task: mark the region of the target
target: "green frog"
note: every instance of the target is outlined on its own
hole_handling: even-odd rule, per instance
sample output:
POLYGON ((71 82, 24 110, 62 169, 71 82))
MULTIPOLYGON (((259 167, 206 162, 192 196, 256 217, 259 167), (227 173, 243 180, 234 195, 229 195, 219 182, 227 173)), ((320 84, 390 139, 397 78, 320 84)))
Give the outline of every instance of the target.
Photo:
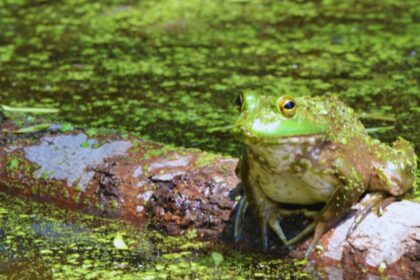
POLYGON ((237 98, 240 114, 234 127, 234 135, 246 145, 246 150, 236 169, 236 173, 241 180, 244 194, 239 202, 235 222, 235 240, 240 238, 241 224, 248 206, 255 210, 260 223, 263 246, 267 250, 267 232, 270 227, 285 245, 289 246, 300 241, 314 231, 314 236, 305 256, 310 254, 322 235, 339 221, 365 193, 372 193, 365 203, 365 214, 388 197, 398 198, 415 185, 416 155, 412 144, 400 137, 391 147, 369 136, 353 110, 335 97, 293 97, 289 95, 269 96, 246 93, 237 98), (291 239, 287 239, 280 225, 283 216, 302 214, 314 221, 291 239), (322 205, 321 210, 312 210, 311 205, 322 205))

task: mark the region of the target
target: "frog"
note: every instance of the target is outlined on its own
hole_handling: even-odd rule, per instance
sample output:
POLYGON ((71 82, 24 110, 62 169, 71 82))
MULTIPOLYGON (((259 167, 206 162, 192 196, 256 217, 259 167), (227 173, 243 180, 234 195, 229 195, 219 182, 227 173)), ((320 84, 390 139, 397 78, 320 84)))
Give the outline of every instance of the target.
POLYGON ((310 256, 323 234, 338 223, 351 209, 356 202, 363 200, 363 208, 355 219, 358 223, 371 211, 379 208, 382 202, 400 198, 414 187, 417 158, 413 145, 408 141, 400 137, 390 146, 370 136, 354 110, 334 96, 293 96, 289 94, 268 95, 247 92, 240 95, 236 101, 240 113, 233 127, 233 134, 245 147, 243 154, 236 167, 236 173, 240 180, 243 194, 239 201, 234 219, 234 237, 237 242, 241 237, 242 225, 248 208, 252 208, 259 222, 263 249, 267 251, 268 241, 268 231, 271 230, 289 250, 294 245, 313 233, 313 237, 305 254, 306 258, 310 256), (310 222, 298 234, 288 239, 281 226, 282 219, 299 214, 304 215, 310 222), (313 207, 320 204, 319 208, 313 207))

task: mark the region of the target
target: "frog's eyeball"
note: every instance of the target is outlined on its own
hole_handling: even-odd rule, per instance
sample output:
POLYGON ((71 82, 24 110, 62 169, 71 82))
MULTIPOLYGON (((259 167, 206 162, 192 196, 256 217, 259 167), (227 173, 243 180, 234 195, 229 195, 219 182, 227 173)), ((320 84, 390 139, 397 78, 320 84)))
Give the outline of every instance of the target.
POLYGON ((237 105, 239 110, 241 110, 243 105, 243 99, 242 95, 239 95, 235 100, 236 105, 237 105))
POLYGON ((279 110, 284 116, 289 118, 293 116, 295 116, 294 115, 296 111, 296 104, 294 98, 290 96, 285 96, 280 99, 278 104, 279 110))

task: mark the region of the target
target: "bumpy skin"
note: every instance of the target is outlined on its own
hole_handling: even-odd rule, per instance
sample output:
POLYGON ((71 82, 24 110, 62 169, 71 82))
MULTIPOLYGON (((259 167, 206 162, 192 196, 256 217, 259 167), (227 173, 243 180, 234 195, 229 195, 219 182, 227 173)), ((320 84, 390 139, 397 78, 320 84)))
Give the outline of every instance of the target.
POLYGON ((415 181, 416 157, 412 145, 401 138, 394 143, 392 148, 370 137, 351 109, 334 97, 300 97, 294 98, 282 96, 273 97, 248 94, 242 96, 241 112, 234 128, 234 135, 248 147, 237 168, 237 173, 241 180, 245 194, 236 218, 235 236, 239 237, 240 221, 248 204, 256 211, 260 219, 264 247, 267 247, 267 229, 268 225, 275 232, 286 246, 299 241, 309 233, 315 229, 314 239, 307 253, 309 254, 323 233, 340 220, 360 198, 366 192, 380 192, 383 196, 400 196, 413 186, 415 181), (287 240, 279 223, 282 216, 299 213, 314 216, 314 212, 301 210, 306 206, 318 203, 326 203, 322 210, 315 214, 314 222, 291 240, 287 240), (293 101, 293 110, 287 110, 282 107, 285 99, 293 101), (301 205, 302 209, 294 211, 284 209, 287 204, 301 205))

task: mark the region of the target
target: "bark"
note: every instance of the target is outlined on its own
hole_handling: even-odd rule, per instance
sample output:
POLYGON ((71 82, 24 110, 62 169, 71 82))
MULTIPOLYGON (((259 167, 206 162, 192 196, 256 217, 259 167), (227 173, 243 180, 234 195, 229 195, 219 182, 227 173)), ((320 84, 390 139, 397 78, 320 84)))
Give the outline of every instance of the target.
MULTIPOLYGON (((139 224, 148 222, 170 234, 182 234, 185 230, 195 229, 200 237, 207 240, 232 242, 232 216, 241 191, 237 186, 239 182, 234 171, 237 160, 196 150, 170 147, 142 140, 132 136, 122 136, 111 132, 75 129, 67 132, 60 131, 59 126, 51 126, 48 131, 18 135, 0 132, 0 190, 73 209, 106 216, 127 219, 139 224)), ((348 236, 348 230, 354 218, 353 211, 337 226, 324 235, 320 242, 325 250, 312 254, 311 259, 326 271, 330 279, 345 278, 350 274, 357 277, 383 273, 405 279, 420 278, 420 214, 420 205, 412 202, 396 202, 387 207, 383 216, 379 217, 372 213, 348 236)), ((247 249, 259 249, 257 222, 250 213, 244 226, 244 232, 240 247, 247 249)), ((282 222, 283 227, 290 237, 306 225, 304 220, 292 217, 282 222)), ((295 257, 302 257, 307 241, 290 254, 295 257)), ((8 121, 1 127, 6 130, 17 129, 16 122, 8 121)), ((272 251, 282 252, 276 238, 272 236, 272 251)))

